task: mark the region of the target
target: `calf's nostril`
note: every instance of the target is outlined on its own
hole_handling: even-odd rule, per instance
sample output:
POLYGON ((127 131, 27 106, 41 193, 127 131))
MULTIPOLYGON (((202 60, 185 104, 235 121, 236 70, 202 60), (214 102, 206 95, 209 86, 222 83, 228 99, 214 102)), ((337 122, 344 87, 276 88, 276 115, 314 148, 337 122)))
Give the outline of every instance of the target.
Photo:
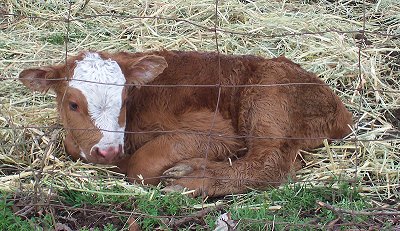
POLYGON ((103 150, 99 149, 99 151, 98 151, 100 156, 105 157, 108 155, 109 155, 110 151, 109 153, 109 150, 103 150))
POLYGON ((112 159, 122 152, 122 145, 118 145, 120 146, 111 146, 104 149, 102 149, 99 147, 94 147, 93 149, 93 153, 99 157, 111 160, 112 159))
POLYGON ((94 147, 93 149, 95 154, 99 156, 104 158, 107 154, 107 152, 103 150, 102 150, 98 147, 94 147))

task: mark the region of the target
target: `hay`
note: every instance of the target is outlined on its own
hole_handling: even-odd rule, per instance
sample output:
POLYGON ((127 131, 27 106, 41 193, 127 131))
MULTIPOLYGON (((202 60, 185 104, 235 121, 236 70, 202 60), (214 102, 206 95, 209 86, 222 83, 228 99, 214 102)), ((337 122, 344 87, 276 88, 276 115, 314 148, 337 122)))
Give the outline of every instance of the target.
MULTIPOLYGON (((269 1, 221 1, 218 7, 218 48, 221 53, 232 54, 251 54, 273 57, 283 54, 302 65, 306 69, 316 73, 335 90, 355 116, 357 124, 352 134, 344 140, 325 145, 313 152, 302 152, 307 165, 298 175, 298 179, 318 185, 334 180, 347 180, 360 179, 361 188, 364 193, 374 197, 385 198, 399 197, 400 159, 398 154, 400 148, 399 129, 391 119, 395 109, 399 108, 400 72, 399 63, 400 41, 400 2, 393 0, 367 2, 365 6, 365 28, 368 32, 364 40, 359 30, 363 30, 363 5, 358 1, 269 1), (361 87, 365 90, 361 95, 356 89, 361 87), (353 33, 342 33, 338 31, 347 31, 353 33)), ((69 24, 63 21, 69 14, 69 8, 65 1, 26 1, 6 0, 0 7, 0 71, 2 79, 0 85, 0 189, 13 191, 17 189, 32 190, 39 184, 45 189, 66 187, 86 191, 119 185, 135 193, 145 192, 140 186, 132 185, 123 180, 122 176, 100 167, 71 161, 65 155, 61 144, 62 131, 58 123, 53 94, 44 95, 29 92, 16 79, 21 69, 34 66, 64 62, 66 51, 71 54, 90 49, 114 51, 138 51, 167 49, 216 51, 215 34, 212 30, 215 22, 215 6, 213 1, 138 1, 89 1, 77 0, 72 2, 70 16, 72 20, 69 24), (63 44, 67 33, 69 43, 63 44)))

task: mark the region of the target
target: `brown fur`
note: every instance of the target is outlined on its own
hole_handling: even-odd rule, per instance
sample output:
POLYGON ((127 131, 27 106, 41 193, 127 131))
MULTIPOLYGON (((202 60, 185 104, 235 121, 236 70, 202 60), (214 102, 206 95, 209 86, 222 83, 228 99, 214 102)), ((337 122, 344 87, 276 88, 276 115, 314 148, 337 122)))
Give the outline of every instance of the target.
MULTIPOLYGON (((305 71, 298 65, 283 57, 268 59, 252 56, 229 56, 212 53, 159 51, 161 52, 100 54, 104 57, 118 61, 129 83, 146 84, 135 76, 140 76, 139 69, 132 71, 132 67, 138 63, 144 57, 161 57, 166 60, 168 68, 152 65, 158 76, 149 84, 170 85, 214 85, 215 87, 130 87, 126 92, 126 119, 125 154, 113 162, 133 181, 139 179, 138 175, 144 178, 146 183, 157 184, 160 180, 160 176, 167 178, 166 182, 171 185, 178 185, 196 190, 196 195, 201 193, 213 196, 244 192, 249 188, 261 188, 278 185, 285 179, 295 163, 296 155, 300 149, 311 149, 321 145, 324 138, 336 139, 341 138, 350 132, 349 126, 352 122, 352 117, 338 97, 313 74, 305 71), (310 83, 315 85, 289 85, 293 84, 310 83), (261 85, 284 84, 279 86, 256 86, 261 85), (232 86, 218 88, 219 84, 232 86), (232 166, 226 159, 232 158, 232 166), (256 85, 243 87, 237 85, 256 85)), ((66 76, 70 78, 75 60, 81 59, 82 55, 69 59, 68 66, 44 67, 57 70, 51 74, 32 74, 42 68, 25 70, 20 76, 22 82, 32 89, 43 91, 51 88, 56 91, 60 114, 66 128, 77 127, 76 122, 95 131, 68 132, 65 143, 67 151, 75 158, 79 157, 78 142, 88 143, 82 146, 90 147, 99 138, 94 125, 86 118, 78 118, 74 115, 68 114, 68 106, 62 99, 65 92, 79 98, 77 94, 66 88, 65 81, 57 81, 50 86, 44 79, 66 76), (40 80, 32 81, 32 76, 40 80)), ((87 161, 104 163, 94 158, 87 161)), ((122 123, 125 115, 123 111, 120 119, 122 123)))

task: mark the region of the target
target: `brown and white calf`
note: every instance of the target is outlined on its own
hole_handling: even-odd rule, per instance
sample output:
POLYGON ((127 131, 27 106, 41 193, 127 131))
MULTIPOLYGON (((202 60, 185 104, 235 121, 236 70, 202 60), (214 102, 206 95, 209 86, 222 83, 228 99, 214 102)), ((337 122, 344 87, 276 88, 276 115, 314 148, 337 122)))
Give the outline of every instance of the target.
POLYGON ((230 56, 211 53, 168 51, 143 53, 127 53, 83 52, 69 59, 66 64, 33 68, 22 71, 19 77, 23 84, 33 90, 44 92, 50 89, 56 92, 59 114, 66 130, 65 149, 73 158, 80 158, 88 162, 117 165, 120 171, 126 173, 131 181, 143 178, 146 183, 157 184, 162 177, 172 187, 185 187, 212 196, 243 192, 250 188, 262 188, 281 184, 294 165, 299 149, 311 149, 321 145, 324 139, 339 139, 349 133, 352 117, 338 97, 317 76, 304 70, 298 65, 283 57, 269 59, 253 56, 230 56))

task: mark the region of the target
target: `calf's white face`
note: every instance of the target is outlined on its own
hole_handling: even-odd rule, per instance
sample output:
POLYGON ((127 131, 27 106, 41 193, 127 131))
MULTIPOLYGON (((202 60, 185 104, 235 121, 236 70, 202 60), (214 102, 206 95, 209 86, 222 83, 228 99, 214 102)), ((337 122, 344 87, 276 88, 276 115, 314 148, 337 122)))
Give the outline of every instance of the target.
POLYGON ((54 90, 57 96, 58 111, 66 131, 65 147, 68 153, 75 158, 82 158, 90 163, 115 164, 124 156, 124 136, 126 120, 126 107, 127 87, 123 84, 134 84, 138 87, 153 80, 168 66, 163 57, 154 55, 137 55, 131 56, 121 53, 112 54, 91 52, 87 52, 71 58, 64 65, 50 66, 28 69, 21 72, 19 77, 23 84, 33 90, 40 91, 54 90))
MULTIPOLYGON (((117 62, 110 59, 106 60, 102 59, 97 53, 87 53, 83 59, 76 62, 76 66, 72 78, 69 82, 69 87, 74 88, 80 91, 86 99, 88 113, 96 128, 100 130, 102 138, 91 148, 91 152, 97 152, 96 154, 107 159, 115 158, 116 155, 123 151, 125 125, 125 121, 120 121, 119 119, 123 102, 123 92, 126 81, 125 77, 120 67, 117 62)), ((80 156, 87 158, 86 154, 82 151, 80 156)))

